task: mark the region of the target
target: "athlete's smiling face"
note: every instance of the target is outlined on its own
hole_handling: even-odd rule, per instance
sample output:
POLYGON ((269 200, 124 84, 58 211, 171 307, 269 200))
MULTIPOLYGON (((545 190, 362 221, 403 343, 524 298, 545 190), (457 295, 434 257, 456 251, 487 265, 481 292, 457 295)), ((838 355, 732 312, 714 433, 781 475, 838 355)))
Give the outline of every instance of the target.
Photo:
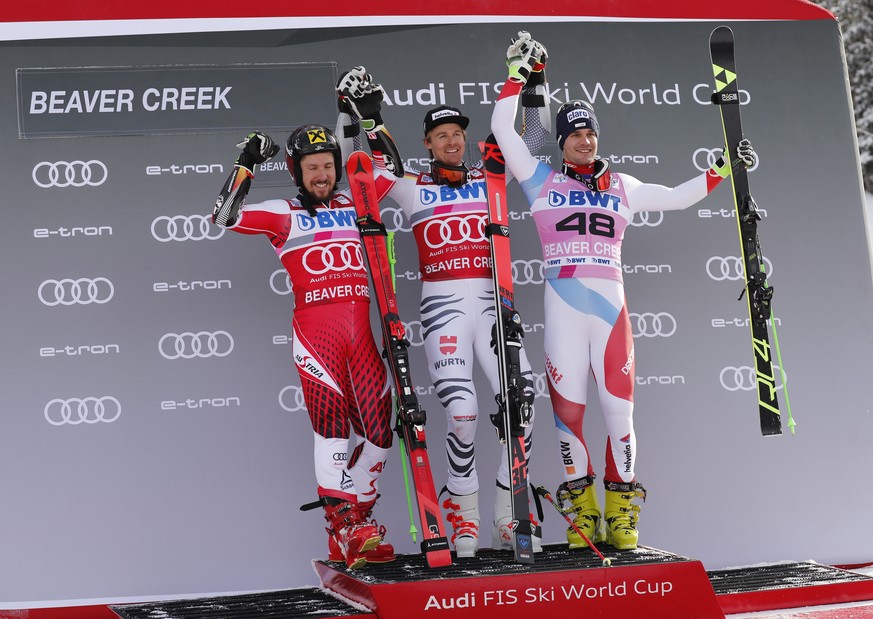
POLYGON ((564 142, 563 149, 563 156, 566 161, 576 166, 588 166, 593 164, 597 153, 598 141, 596 132, 589 128, 582 128, 574 131, 567 136, 564 142))
POLYGON ((319 201, 325 201, 331 196, 333 189, 336 184, 336 177, 335 160, 333 154, 329 152, 308 154, 301 158, 300 165, 302 173, 302 183, 305 190, 315 199, 319 201))
POLYGON ((455 166, 460 166, 463 162, 465 147, 466 135, 464 129, 457 123, 444 123, 431 130, 424 139, 424 146, 433 153, 433 158, 444 165, 455 166))

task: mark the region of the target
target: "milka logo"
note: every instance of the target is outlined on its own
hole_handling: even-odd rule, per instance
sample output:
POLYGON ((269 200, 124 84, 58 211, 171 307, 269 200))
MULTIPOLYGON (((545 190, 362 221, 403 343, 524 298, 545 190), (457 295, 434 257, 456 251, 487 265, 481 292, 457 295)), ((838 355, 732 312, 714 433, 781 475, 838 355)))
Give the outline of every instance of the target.
POLYGON ((607 208, 611 208, 613 211, 618 212, 621 201, 619 197, 607 193, 577 190, 570 190, 565 194, 554 189, 549 191, 548 196, 548 203, 550 207, 573 206, 593 206, 607 208))
POLYGON ((582 109, 576 109, 568 113, 567 118, 567 122, 572 122, 576 120, 581 118, 588 119, 590 118, 589 111, 582 109))
POLYGON ((316 228, 332 228, 338 226, 345 227, 354 226, 355 222, 355 217, 353 212, 344 210, 320 210, 315 217, 304 214, 297 214, 297 219, 298 227, 305 232, 316 228))

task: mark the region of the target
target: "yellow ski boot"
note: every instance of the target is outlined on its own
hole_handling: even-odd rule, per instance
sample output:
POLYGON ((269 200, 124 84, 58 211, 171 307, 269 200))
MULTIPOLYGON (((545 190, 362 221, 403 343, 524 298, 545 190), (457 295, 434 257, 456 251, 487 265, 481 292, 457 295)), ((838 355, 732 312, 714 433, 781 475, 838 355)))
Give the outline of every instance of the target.
POLYGON ((638 548, 638 536, 637 523, 641 506, 632 502, 636 497, 645 501, 646 492, 642 485, 637 482, 624 483, 606 482, 605 505, 606 541, 616 549, 625 550, 638 548))
MULTIPOLYGON (((602 517, 594 484, 595 476, 591 475, 562 484, 558 491, 558 501, 563 504, 569 501, 570 506, 564 509, 566 514, 573 517, 574 524, 594 543, 604 541, 605 537, 603 532, 602 517)), ((589 544, 571 527, 567 527, 566 535, 570 549, 587 548, 589 544)))

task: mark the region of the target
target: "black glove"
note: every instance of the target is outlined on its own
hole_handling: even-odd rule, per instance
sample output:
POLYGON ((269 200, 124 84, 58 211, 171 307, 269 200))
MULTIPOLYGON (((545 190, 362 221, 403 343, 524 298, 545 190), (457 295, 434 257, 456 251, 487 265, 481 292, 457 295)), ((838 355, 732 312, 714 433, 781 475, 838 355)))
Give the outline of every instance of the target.
POLYGON ((244 167, 252 171, 254 167, 265 162, 277 154, 280 148, 269 136, 263 133, 255 131, 248 134, 245 139, 236 145, 243 151, 236 160, 236 164, 244 167))
POLYGON ((336 85, 339 110, 361 121, 361 125, 365 131, 373 131, 382 127, 381 106, 384 96, 384 91, 381 85, 374 83, 370 74, 366 73, 365 67, 359 66, 342 74, 336 85))

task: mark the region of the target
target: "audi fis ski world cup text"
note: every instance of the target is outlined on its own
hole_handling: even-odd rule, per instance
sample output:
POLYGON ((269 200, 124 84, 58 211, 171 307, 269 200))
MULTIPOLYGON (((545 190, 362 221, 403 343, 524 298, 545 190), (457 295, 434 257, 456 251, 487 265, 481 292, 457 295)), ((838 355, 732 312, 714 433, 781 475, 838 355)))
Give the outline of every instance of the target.
POLYGON ((668 596, 675 590, 672 581, 664 581, 639 579, 634 581, 623 580, 595 586, 583 583, 565 584, 558 586, 539 586, 522 589, 510 588, 469 592, 456 596, 429 595, 423 606, 424 611, 509 606, 528 603, 539 604, 546 604, 562 600, 575 600, 621 598, 633 596, 668 596))
MULTIPOLYGON (((699 105, 711 106, 712 84, 699 83, 688 86, 674 82, 665 85, 653 82, 642 84, 597 81, 593 82, 582 82, 549 84, 548 95, 551 102, 555 107, 572 99, 585 99, 593 104, 650 105, 682 105, 688 99, 699 105)), ((406 107, 410 106, 429 107, 450 104, 492 106, 498 98, 503 82, 461 82, 454 85, 443 82, 433 82, 405 87, 385 89, 384 104, 391 106, 406 107)), ((745 106, 752 100, 747 90, 739 90, 740 103, 745 106)))

